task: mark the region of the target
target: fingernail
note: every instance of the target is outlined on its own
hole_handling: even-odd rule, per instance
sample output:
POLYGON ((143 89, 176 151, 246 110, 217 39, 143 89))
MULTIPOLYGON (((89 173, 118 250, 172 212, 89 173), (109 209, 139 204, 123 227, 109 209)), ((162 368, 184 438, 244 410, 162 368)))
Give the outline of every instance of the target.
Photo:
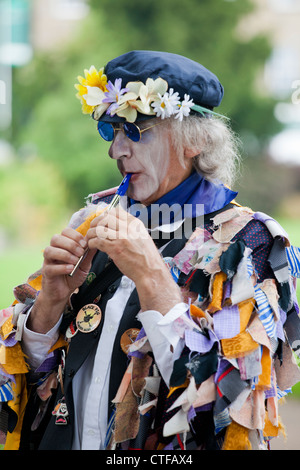
POLYGON ((82 239, 79 241, 79 244, 84 248, 87 246, 87 244, 86 240, 82 239))

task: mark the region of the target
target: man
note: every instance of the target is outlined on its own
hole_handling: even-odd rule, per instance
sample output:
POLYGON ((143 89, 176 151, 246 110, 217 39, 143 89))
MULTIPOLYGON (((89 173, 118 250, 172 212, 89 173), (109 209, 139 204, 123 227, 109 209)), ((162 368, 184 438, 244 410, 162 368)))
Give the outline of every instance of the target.
POLYGON ((237 194, 223 184, 231 184, 238 159, 236 140, 224 119, 212 110, 221 103, 223 89, 216 76, 196 62, 174 54, 149 51, 134 51, 116 58, 99 71, 92 67, 79 80, 77 87, 83 111, 95 118, 100 136, 111 142, 108 155, 116 161, 121 175, 130 177, 127 193, 115 209, 108 205, 117 190, 96 194, 85 208, 74 215, 69 226, 53 238, 45 250, 43 269, 15 291, 16 302, 7 321, 3 312, 2 338, 7 354, 3 367, 3 384, 12 390, 4 410, 8 421, 6 448, 75 449, 233 449, 266 448, 271 438, 279 434, 278 400, 300 379, 293 355, 299 332, 298 308, 288 255, 292 252, 286 234, 274 220, 264 214, 239 206, 234 200, 237 194), (21 360, 26 355, 30 369, 10 365, 12 353, 21 360))

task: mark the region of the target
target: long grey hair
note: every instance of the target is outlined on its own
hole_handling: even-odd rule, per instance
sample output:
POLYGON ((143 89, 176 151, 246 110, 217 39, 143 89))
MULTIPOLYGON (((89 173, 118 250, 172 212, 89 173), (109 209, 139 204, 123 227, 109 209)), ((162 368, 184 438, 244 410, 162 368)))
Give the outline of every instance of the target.
POLYGON ((224 118, 214 117, 205 117, 198 115, 191 115, 180 120, 172 118, 167 120, 170 127, 174 148, 179 149, 186 147, 195 148, 201 151, 193 158, 194 168, 205 178, 210 181, 217 182, 221 182, 229 186, 233 184, 239 171, 240 157, 240 141, 224 118))

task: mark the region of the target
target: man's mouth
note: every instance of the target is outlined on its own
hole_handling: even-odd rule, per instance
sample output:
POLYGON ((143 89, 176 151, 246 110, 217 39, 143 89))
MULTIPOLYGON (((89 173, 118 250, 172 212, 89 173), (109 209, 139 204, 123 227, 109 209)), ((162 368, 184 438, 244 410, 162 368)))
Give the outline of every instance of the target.
POLYGON ((142 172, 134 171, 128 171, 130 170, 126 171, 124 170, 123 169, 122 174, 124 178, 128 173, 131 173, 131 176, 130 181, 134 181, 141 173, 142 172))
POLYGON ((135 173, 133 172, 130 180, 131 182, 135 182, 137 178, 142 174, 138 172, 135 173))

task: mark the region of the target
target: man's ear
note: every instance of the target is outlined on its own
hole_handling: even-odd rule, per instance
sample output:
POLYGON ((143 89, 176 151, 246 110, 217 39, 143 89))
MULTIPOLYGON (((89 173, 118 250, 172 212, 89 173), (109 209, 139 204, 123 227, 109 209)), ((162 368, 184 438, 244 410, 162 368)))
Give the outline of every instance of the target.
POLYGON ((196 156, 200 153, 199 149, 194 148, 190 147, 184 149, 184 157, 188 158, 192 158, 196 156))

